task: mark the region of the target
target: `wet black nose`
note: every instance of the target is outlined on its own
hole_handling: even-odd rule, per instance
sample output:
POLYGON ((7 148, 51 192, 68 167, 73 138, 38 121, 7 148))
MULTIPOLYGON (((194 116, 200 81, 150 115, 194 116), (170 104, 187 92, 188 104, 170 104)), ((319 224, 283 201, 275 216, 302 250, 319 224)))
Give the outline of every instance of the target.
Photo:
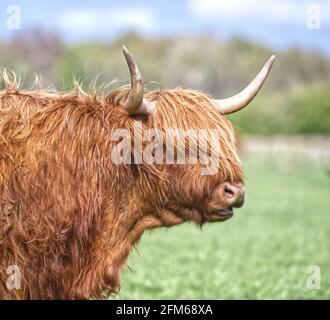
POLYGON ((245 192, 245 188, 243 183, 233 183, 225 182, 223 185, 223 196, 227 202, 229 207, 242 207, 244 203, 245 192))

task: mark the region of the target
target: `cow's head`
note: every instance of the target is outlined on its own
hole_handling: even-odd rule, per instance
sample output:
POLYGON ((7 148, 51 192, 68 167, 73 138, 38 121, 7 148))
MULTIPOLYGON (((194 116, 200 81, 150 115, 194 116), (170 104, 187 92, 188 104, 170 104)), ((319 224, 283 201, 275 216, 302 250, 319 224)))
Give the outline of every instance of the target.
POLYGON ((236 153, 234 132, 231 124, 224 116, 238 111, 246 106, 257 94, 270 71, 275 57, 271 57, 254 80, 240 93, 230 98, 217 100, 197 91, 177 89, 171 90, 157 90, 144 93, 142 77, 140 72, 132 57, 124 46, 123 50, 131 75, 131 87, 120 95, 121 104, 126 111, 133 124, 141 129, 145 139, 149 139, 149 144, 143 141, 140 150, 133 149, 132 157, 136 172, 136 190, 146 213, 153 216, 160 225, 170 226, 185 221, 194 221, 199 224, 212 221, 223 221, 233 216, 233 209, 243 206, 245 192, 243 175, 239 159, 236 153), (182 157, 178 161, 180 152, 182 157))

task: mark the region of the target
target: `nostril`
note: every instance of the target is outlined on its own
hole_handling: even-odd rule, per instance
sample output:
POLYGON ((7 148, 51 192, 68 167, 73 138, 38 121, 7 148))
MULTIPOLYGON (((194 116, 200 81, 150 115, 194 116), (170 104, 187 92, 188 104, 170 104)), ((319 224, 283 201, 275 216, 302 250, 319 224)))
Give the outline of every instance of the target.
POLYGON ((235 194, 233 189, 227 184, 226 184, 224 188, 224 192, 226 197, 230 197, 230 198, 234 196, 235 194))

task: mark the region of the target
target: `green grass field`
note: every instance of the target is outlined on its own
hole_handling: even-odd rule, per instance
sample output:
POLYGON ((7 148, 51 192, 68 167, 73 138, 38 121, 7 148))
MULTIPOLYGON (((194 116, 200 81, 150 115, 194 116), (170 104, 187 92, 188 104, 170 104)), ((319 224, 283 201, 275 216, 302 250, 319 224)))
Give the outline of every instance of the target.
POLYGON ((160 229, 145 233, 136 250, 130 255, 128 266, 122 274, 122 287, 117 299, 293 299, 330 299, 330 170, 300 161, 280 159, 273 160, 259 156, 243 158, 246 176, 247 196, 245 206, 241 209, 236 211, 234 217, 226 222, 206 225, 201 230, 191 223, 167 229, 160 229), (307 269, 311 265, 320 266, 321 276, 321 289, 307 289, 306 282, 309 275, 307 269))

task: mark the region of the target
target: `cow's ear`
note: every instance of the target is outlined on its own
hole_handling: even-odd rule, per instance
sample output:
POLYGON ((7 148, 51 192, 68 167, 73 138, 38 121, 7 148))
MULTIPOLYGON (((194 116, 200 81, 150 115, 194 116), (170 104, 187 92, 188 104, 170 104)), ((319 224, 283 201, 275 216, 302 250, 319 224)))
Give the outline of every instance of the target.
POLYGON ((124 106, 128 113, 132 115, 147 115, 154 112, 155 108, 155 102, 150 102, 144 98, 144 94, 143 81, 141 73, 131 54, 129 52, 125 46, 123 46, 123 52, 130 72, 131 80, 131 87, 129 93, 125 102, 124 106))

